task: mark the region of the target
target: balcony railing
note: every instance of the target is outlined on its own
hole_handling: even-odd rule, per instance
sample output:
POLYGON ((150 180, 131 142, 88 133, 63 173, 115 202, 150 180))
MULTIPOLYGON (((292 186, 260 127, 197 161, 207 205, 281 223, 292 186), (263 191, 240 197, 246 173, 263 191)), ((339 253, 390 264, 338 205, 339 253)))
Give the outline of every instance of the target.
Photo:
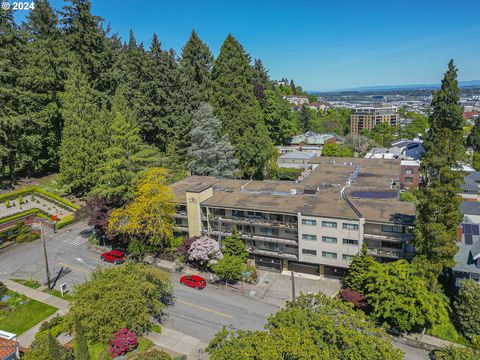
POLYGON ((177 225, 173 228, 178 231, 183 231, 188 232, 188 226, 184 225, 186 226, 183 226, 177 225))
MULTIPOLYGON (((250 225, 260 225, 268 227, 273 227, 289 229, 298 229, 298 222, 284 222, 276 220, 270 220, 262 218, 254 217, 238 217, 226 218, 222 217, 221 220, 224 223, 234 223, 250 225)), ((210 220, 216 221, 220 221, 220 219, 210 215, 210 220)), ((207 220, 207 216, 202 213, 202 220, 207 220)))
POLYGON ((272 251, 259 249, 249 246, 251 247, 247 247, 247 251, 252 254, 264 255, 269 256, 278 257, 287 259, 298 260, 298 256, 293 254, 284 253, 280 251, 272 251))
POLYGON ((369 248, 368 251, 369 254, 375 256, 384 257, 395 258, 395 259, 403 257, 404 252, 401 250, 392 249, 384 248, 369 248))
MULTIPOLYGON (((254 240, 268 242, 273 243, 277 243, 293 245, 298 245, 297 241, 292 239, 278 238, 252 234, 246 233, 239 233, 240 238, 244 239, 245 240, 254 240)), ((210 231, 211 236, 212 235, 230 236, 233 234, 230 232, 222 231, 220 232, 216 230, 210 231)))
POLYGON ((178 213, 174 214, 174 217, 177 218, 185 218, 189 217, 187 215, 187 213, 178 213))
POLYGON ((412 234, 407 233, 399 234, 394 236, 390 235, 384 235, 376 234, 364 233, 364 239, 373 240, 389 241, 402 242, 408 241, 412 239, 412 234))

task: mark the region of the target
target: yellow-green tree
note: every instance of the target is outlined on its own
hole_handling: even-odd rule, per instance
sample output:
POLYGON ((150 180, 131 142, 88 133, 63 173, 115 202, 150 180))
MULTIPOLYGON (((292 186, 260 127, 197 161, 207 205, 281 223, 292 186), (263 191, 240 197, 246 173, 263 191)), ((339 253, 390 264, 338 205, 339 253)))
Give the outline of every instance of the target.
POLYGON ((163 249, 167 248, 173 236, 173 216, 175 212, 175 205, 173 192, 167 184, 167 171, 162 168, 153 168, 146 172, 138 184, 133 201, 116 210, 112 211, 109 219, 108 230, 113 235, 121 235, 139 238, 153 245, 158 245, 163 249))

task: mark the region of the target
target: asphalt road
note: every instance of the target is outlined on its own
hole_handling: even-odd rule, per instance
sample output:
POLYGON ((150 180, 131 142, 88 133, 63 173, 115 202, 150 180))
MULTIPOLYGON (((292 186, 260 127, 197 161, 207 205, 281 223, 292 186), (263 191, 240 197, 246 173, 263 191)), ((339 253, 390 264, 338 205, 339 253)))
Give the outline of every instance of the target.
MULTIPOLYGON (((249 297, 209 285, 204 290, 197 290, 180 285, 178 276, 172 275, 174 290, 175 304, 168 309, 164 322, 165 326, 201 340, 207 343, 213 338, 214 334, 224 326, 232 330, 240 329, 247 330, 253 330, 262 329, 269 316, 277 311, 278 307, 249 297)), ((49 265, 52 277, 63 267, 71 270, 58 280, 57 284, 66 283, 68 288, 85 280, 93 269, 99 266, 112 266, 101 261, 98 254, 88 250, 88 236, 90 229, 85 223, 77 223, 66 229, 60 229, 56 235, 51 231, 46 231, 46 242, 49 265)), ((44 255, 41 240, 36 240, 32 243, 13 245, 0 251, 0 277, 34 279, 46 283, 44 255)), ((406 354, 405 359, 412 360, 428 359, 427 352, 400 344, 394 343, 395 346, 403 350, 406 354)))

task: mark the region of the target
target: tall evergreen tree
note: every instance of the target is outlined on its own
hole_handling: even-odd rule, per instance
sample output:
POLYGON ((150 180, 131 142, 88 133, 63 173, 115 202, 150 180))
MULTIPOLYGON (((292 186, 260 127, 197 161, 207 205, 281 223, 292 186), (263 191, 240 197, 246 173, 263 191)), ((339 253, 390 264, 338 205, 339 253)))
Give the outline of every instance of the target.
POLYGON ((298 117, 299 123, 304 133, 310 130, 311 123, 312 119, 312 115, 310 109, 304 105, 303 105, 298 113, 298 117))
POLYGON ((99 178, 93 192, 101 197, 109 199, 120 199, 124 201, 130 200, 133 196, 133 191, 137 181, 148 167, 158 165, 158 153, 152 148, 144 143, 140 137, 133 112, 129 108, 123 93, 123 89, 119 87, 115 95, 110 116, 111 120, 111 125, 109 133, 110 137, 104 151, 104 161, 99 167, 99 178))
POLYGON ((255 59, 254 62, 252 74, 253 75, 252 80, 254 87, 253 91, 262 108, 264 108, 266 104, 265 95, 265 91, 272 88, 272 86, 269 78, 268 73, 260 59, 255 59))
POLYGON ((290 88, 292 92, 292 94, 294 94, 295 96, 296 92, 296 87, 293 79, 291 79, 290 84, 290 88))
POLYGON ((64 27, 65 37, 68 48, 77 56, 81 70, 87 75, 87 79, 92 83, 95 89, 103 93, 112 93, 115 86, 112 65, 115 60, 111 39, 107 39, 107 34, 102 25, 103 19, 91 13, 91 4, 90 0, 69 0, 70 4, 63 7, 63 14, 62 23, 64 27))
POLYGON ((189 150, 189 154, 192 159, 187 166, 193 174, 200 175, 233 178, 235 166, 238 162, 234 157, 234 151, 228 140, 227 134, 220 138, 219 133, 221 125, 220 121, 214 116, 211 106, 204 102, 195 113, 193 119, 193 128, 190 133, 192 141, 192 144, 189 150))
POLYGON ((468 136, 467 141, 467 145, 473 147, 474 151, 480 151, 480 117, 475 120, 475 124, 468 136))
POLYGON ((40 0, 35 3, 35 8, 28 13, 25 28, 27 39, 26 53, 24 58, 25 70, 21 72, 18 81, 19 86, 28 94, 28 100, 25 107, 25 129, 29 131, 22 143, 31 145, 23 165, 28 175, 32 172, 48 170, 56 170, 58 166, 58 158, 63 122, 59 109, 60 105, 59 93, 63 91, 64 83, 68 66, 68 53, 60 30, 58 26, 59 20, 56 12, 51 6, 47 0, 40 0))
POLYGON ((213 65, 213 56, 207 44, 202 41, 193 29, 190 36, 182 51, 180 61, 180 67, 186 78, 187 85, 191 92, 189 99, 189 103, 192 109, 196 111, 202 102, 208 102, 211 95, 211 73, 213 65))
POLYGON ((61 359, 62 352, 62 348, 61 346, 55 337, 49 332, 47 336, 48 336, 48 359, 51 360, 61 359))
POLYGON ((88 349, 88 345, 83 326, 82 326, 80 321, 77 317, 74 322, 75 332, 75 339, 74 337, 75 343, 75 360, 90 360, 90 357, 88 349))
POLYGON ((62 181, 66 184, 69 190, 78 194, 88 193, 97 183, 99 174, 97 170, 99 165, 103 163, 103 151, 108 141, 108 117, 104 111, 100 110, 95 92, 85 75, 81 73, 78 67, 73 66, 65 86, 65 92, 61 95, 62 113, 65 123, 60 152, 60 173, 62 181))
POLYGON ((433 111, 429 118, 429 130, 428 137, 424 143, 427 152, 422 161, 422 170, 423 183, 420 190, 414 241, 417 254, 416 262, 425 274, 432 280, 431 286, 436 285, 434 280, 444 267, 450 268, 455 265, 454 257, 458 249, 454 242, 458 225, 462 219, 460 208, 461 198, 458 194, 463 180, 463 174, 461 170, 461 164, 465 157, 465 149, 463 141, 463 124, 462 109, 459 103, 459 92, 456 67, 451 59, 439 90, 434 93, 432 104, 433 111))
POLYGON ((232 35, 228 35, 221 48, 219 56, 215 61, 212 73, 213 89, 212 104, 218 117, 222 123, 224 133, 228 134, 235 148, 236 158, 240 160, 240 171, 242 176, 249 177, 262 178, 269 159, 274 156, 274 149, 268 135, 260 106, 253 93, 252 76, 252 69, 249 63, 249 58, 241 45, 232 35))

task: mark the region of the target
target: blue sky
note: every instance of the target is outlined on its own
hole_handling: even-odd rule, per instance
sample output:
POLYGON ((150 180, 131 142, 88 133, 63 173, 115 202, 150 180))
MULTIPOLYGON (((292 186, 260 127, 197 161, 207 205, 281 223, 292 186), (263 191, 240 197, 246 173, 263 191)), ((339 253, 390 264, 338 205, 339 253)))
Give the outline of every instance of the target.
MULTIPOLYGON (((434 0, 337 0, 333 1, 269 0, 227 0, 219 1, 203 0, 151 1, 137 0, 92 0, 93 12, 110 22, 112 29, 127 40, 129 30, 133 29, 136 39, 149 45, 153 32, 157 32, 164 47, 172 47, 179 53, 193 27, 216 55, 225 37, 231 32, 241 43, 252 57, 262 59, 272 78, 292 78, 306 90, 325 90, 347 88, 359 86, 434 83, 439 82, 450 58, 454 58, 459 69, 459 80, 480 80, 480 0, 458 0, 454 1, 434 0)), ((53 5, 59 9, 64 2, 55 0, 53 5)))

